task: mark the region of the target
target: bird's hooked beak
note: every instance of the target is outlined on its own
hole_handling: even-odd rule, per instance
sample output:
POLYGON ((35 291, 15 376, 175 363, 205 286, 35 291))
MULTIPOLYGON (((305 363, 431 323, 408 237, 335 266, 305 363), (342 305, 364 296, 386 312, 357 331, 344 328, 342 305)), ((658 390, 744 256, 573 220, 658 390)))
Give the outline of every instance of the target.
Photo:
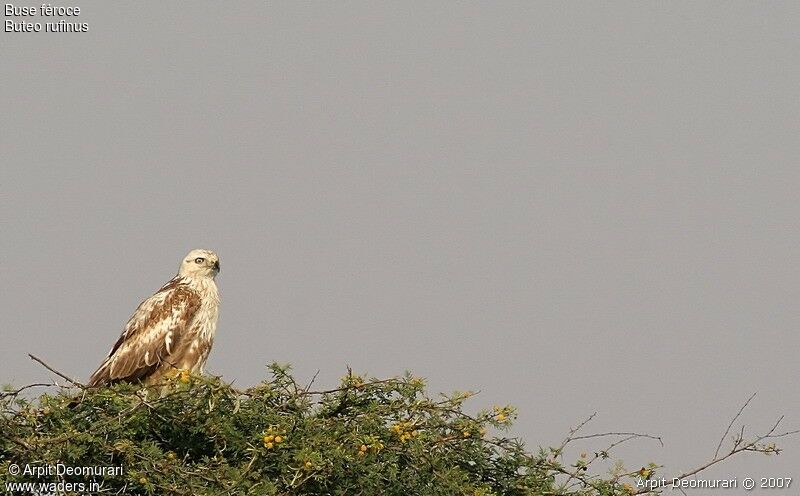
POLYGON ((216 272, 219 272, 220 270, 220 265, 219 261, 215 261, 213 267, 216 272))

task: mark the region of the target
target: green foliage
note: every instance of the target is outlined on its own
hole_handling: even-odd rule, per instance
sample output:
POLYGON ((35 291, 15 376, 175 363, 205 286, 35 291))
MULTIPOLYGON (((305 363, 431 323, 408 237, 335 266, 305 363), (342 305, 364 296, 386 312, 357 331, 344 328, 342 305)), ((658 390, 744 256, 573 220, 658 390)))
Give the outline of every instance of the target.
POLYGON ((511 407, 497 407, 470 417, 461 408, 472 392, 432 398, 426 392, 423 380, 409 375, 392 380, 370 380, 348 373, 340 387, 329 391, 311 391, 297 384, 286 367, 273 364, 271 379, 247 390, 239 391, 218 379, 181 374, 162 385, 149 388, 128 384, 92 389, 65 389, 29 401, 16 391, 0 396, 0 484, 19 482, 47 482, 98 483, 100 493, 200 495, 425 495, 509 496, 571 494, 631 494, 631 489, 620 484, 622 473, 603 478, 585 476, 585 460, 562 468, 559 450, 527 452, 520 440, 492 435, 506 430, 515 414, 511 407), (10 473, 11 464, 22 466, 121 467, 119 473, 100 475, 37 476, 10 473))

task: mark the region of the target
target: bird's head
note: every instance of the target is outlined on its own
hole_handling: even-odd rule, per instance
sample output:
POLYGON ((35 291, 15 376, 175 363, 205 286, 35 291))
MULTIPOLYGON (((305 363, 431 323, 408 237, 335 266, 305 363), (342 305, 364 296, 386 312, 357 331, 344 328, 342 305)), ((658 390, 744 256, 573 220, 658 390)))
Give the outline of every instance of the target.
POLYGON ((219 257, 213 251, 200 249, 196 249, 189 252, 184 258, 182 262, 178 273, 180 276, 197 277, 207 277, 214 278, 220 271, 219 257))

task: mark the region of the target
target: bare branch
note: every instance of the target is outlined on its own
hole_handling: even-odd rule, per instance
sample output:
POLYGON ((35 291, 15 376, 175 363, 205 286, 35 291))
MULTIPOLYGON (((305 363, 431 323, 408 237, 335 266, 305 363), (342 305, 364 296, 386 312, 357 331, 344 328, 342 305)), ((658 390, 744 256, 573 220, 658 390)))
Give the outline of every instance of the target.
POLYGON ((593 412, 591 415, 581 422, 577 427, 571 428, 568 435, 564 440, 559 448, 558 447, 557 453, 561 453, 568 443, 573 440, 573 435, 575 434, 583 427, 592 420, 597 414, 597 412, 593 412))
POLYGON ((664 444, 661 437, 647 434, 636 433, 632 432, 609 432, 607 433, 602 433, 587 435, 579 436, 571 438, 571 441, 594 438, 602 437, 617 436, 627 436, 626 439, 643 438, 653 439, 658 441, 663 448, 664 444))
POLYGON ((311 379, 307 386, 304 388, 304 392, 307 394, 310 389, 314 383, 320 372, 319 368, 311 379))
POLYGON ((800 433, 800 429, 798 430, 788 431, 780 434, 776 434, 767 436, 764 438, 778 438, 790 436, 800 433))
MULTIPOLYGON (((611 432, 582 435, 575 434, 596 416, 593 414, 571 430, 558 449, 551 448, 555 458, 547 462, 549 469, 567 477, 560 485, 562 490, 571 487, 570 483, 591 486, 596 479, 585 472, 597 459, 607 459, 612 449, 635 438, 640 437, 656 440, 664 447, 662 437, 631 432, 611 432), (570 468, 562 466, 556 459, 563 456, 563 449, 572 441, 619 436, 606 450, 595 452, 594 457, 579 461, 570 468)), ((745 425, 738 428, 733 427, 741 418, 744 411, 757 394, 753 393, 745 402, 728 424, 712 458, 700 466, 675 477, 670 477, 675 482, 695 475, 741 452, 754 452, 766 454, 780 453, 780 449, 773 443, 765 441, 799 434, 800 430, 791 430, 784 432, 777 432, 785 416, 779 417, 765 433, 749 438, 745 438, 745 425), (731 450, 723 452, 723 444, 732 431, 737 433, 733 437, 731 450)), ((661 492, 653 487, 648 486, 637 490, 633 490, 633 494, 651 494, 661 492)), ((615 475, 611 480, 615 483, 622 478, 636 477, 641 471, 615 475)), ((677 489, 685 494, 680 486, 672 484, 672 489, 677 489)), ((581 458, 587 458, 584 453, 581 458)), ((653 470, 660 467, 652 467, 653 470)))
POLYGON ((33 360, 39 363, 52 372, 76 386, 80 388, 84 388, 88 387, 76 380, 58 371, 39 358, 34 355, 29 353, 28 356, 33 360))
MULTIPOLYGON (((764 440, 797 434, 800 430, 790 431, 779 434, 773 434, 785 417, 781 416, 764 435, 758 435, 753 439, 749 441, 744 438, 744 426, 742 426, 737 437, 734 440, 731 450, 722 456, 718 455, 721 448, 722 440, 713 458, 702 466, 673 478, 673 480, 681 480, 696 474, 739 453, 747 451, 765 453, 778 453, 779 449, 773 445, 768 445, 760 444, 764 440)), ((741 415, 743 411, 748 405, 754 397, 755 392, 745 403, 736 414, 723 435, 723 440, 730 431, 733 424, 741 415)))
POLYGON ((758 393, 753 393, 742 406, 736 415, 732 419, 721 438, 715 451, 714 458, 717 457, 724 441, 734 423, 741 415, 744 410, 756 395, 758 393))
POLYGON ((15 390, 0 392, 0 398, 5 397, 11 396, 15 396, 19 394, 23 391, 30 388, 39 387, 46 387, 59 386, 54 382, 50 383, 35 383, 24 386, 19 388, 15 390))

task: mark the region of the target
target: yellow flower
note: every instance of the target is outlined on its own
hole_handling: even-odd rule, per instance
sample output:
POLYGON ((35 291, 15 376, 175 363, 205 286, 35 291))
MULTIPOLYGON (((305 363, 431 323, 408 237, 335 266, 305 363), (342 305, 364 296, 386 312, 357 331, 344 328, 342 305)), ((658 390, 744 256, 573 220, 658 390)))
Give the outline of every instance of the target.
POLYGON ((283 442, 284 440, 282 436, 278 435, 274 437, 274 442, 279 444, 283 442))
POLYGON ((274 446, 275 445, 271 442, 265 442, 265 447, 268 449, 272 449, 274 446))
POLYGON ((496 420, 499 422, 504 422, 506 419, 506 415, 503 413, 498 413, 496 417, 496 420))

